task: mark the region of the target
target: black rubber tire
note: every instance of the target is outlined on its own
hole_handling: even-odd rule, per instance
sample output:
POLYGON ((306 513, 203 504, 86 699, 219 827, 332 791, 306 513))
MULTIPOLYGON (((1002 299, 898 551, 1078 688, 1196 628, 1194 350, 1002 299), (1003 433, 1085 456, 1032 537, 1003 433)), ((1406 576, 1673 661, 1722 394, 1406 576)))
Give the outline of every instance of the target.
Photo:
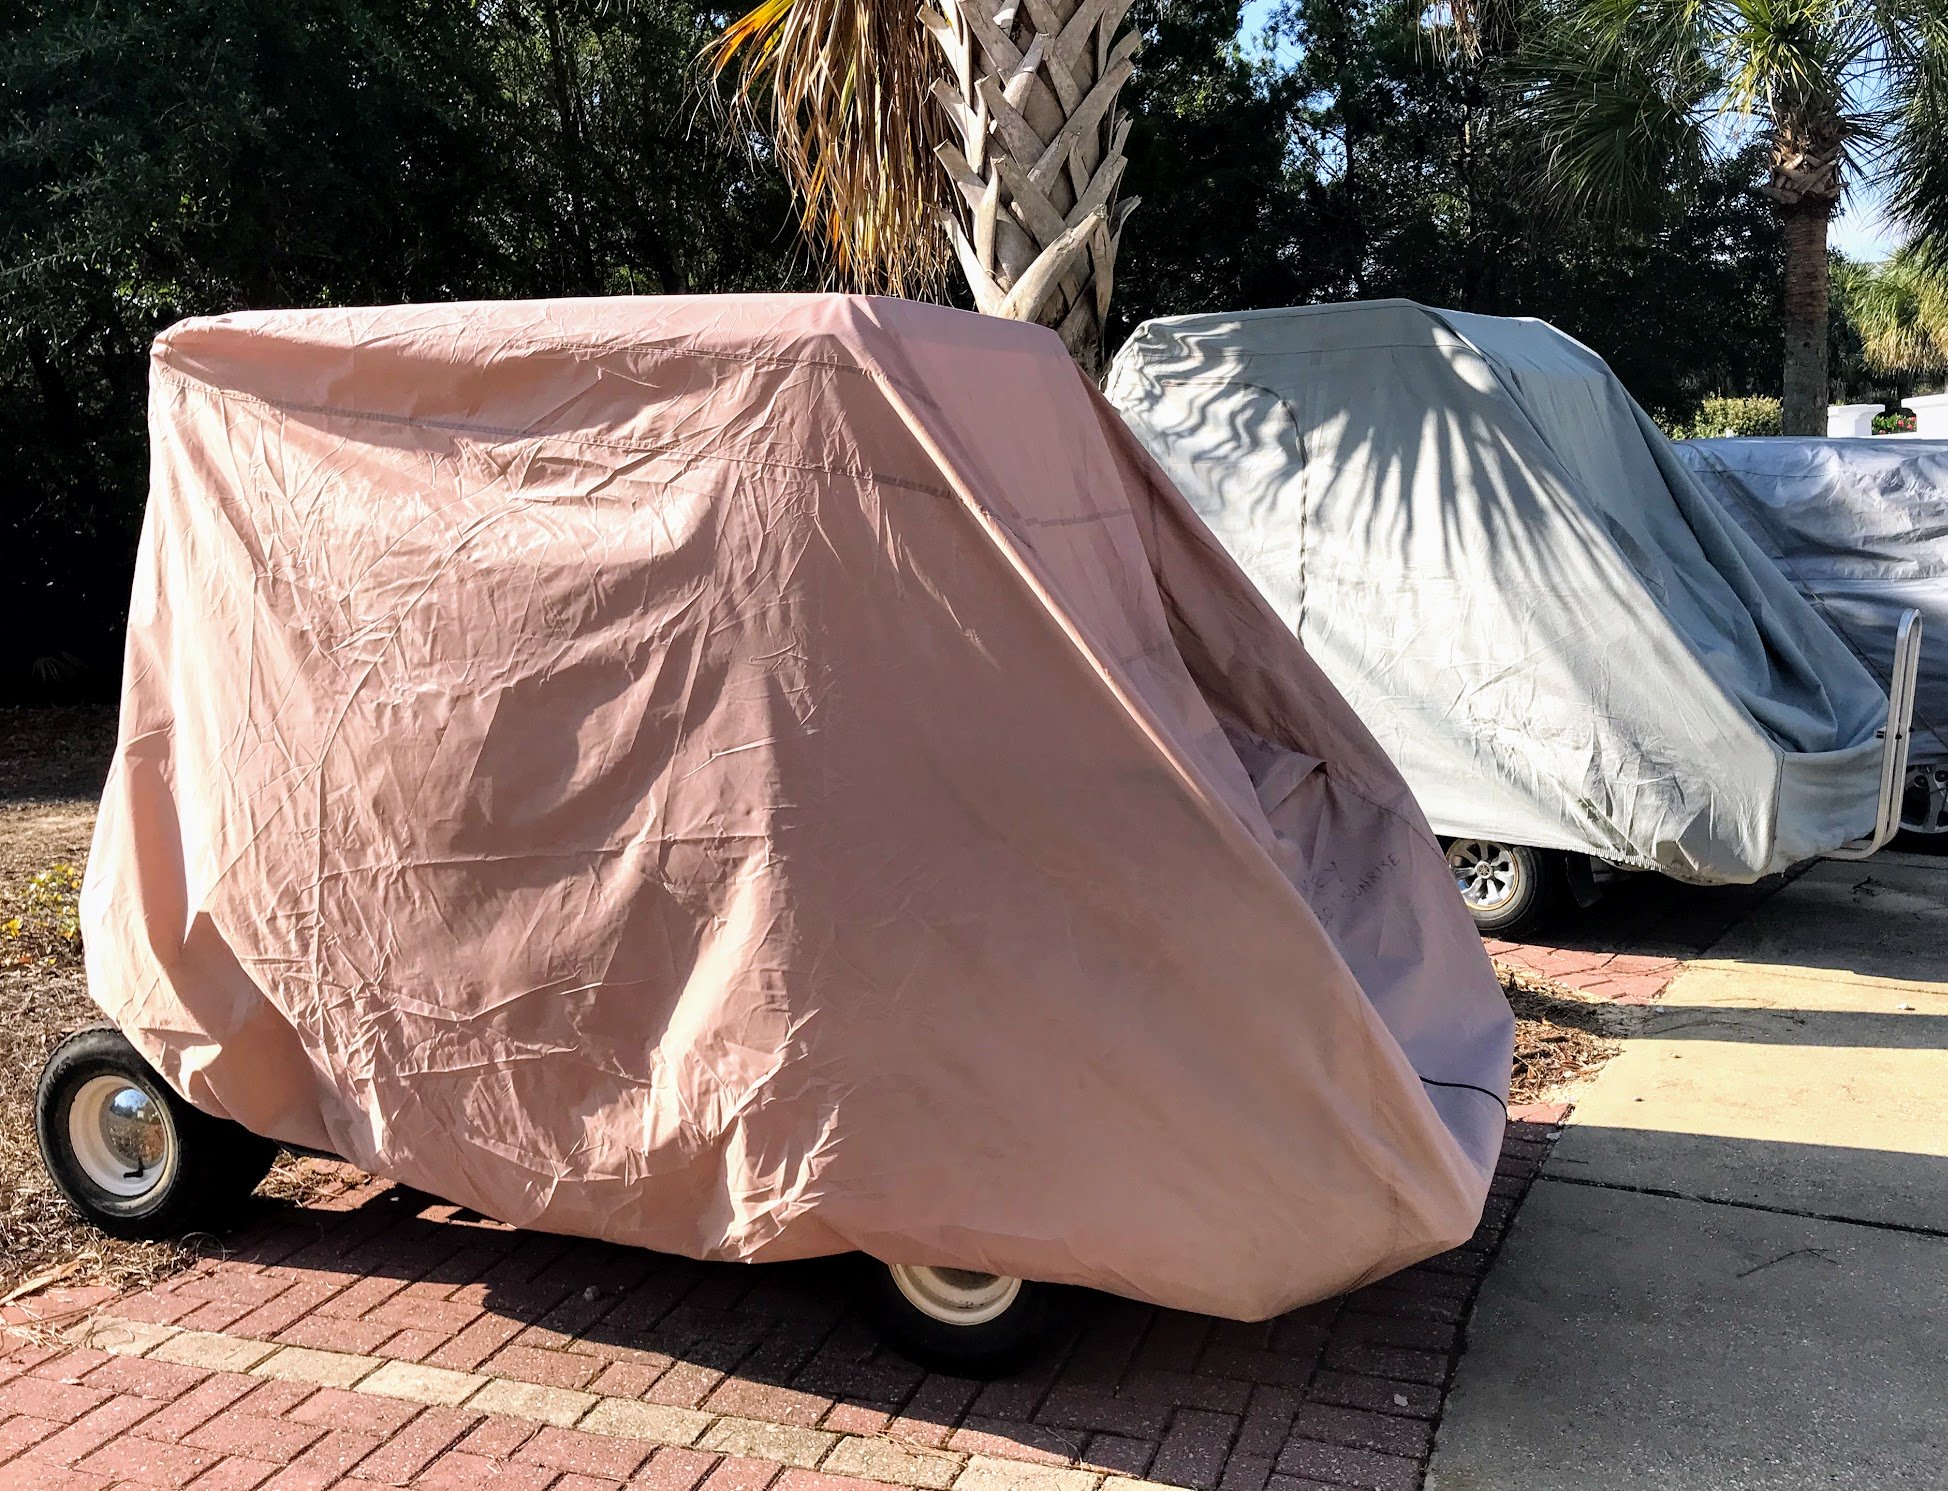
POLYGON ((954 1325, 926 1314, 904 1296, 886 1264, 861 1258, 857 1289, 862 1309, 885 1343, 922 1367, 964 1377, 989 1378, 1004 1375, 1024 1365, 1045 1348, 1055 1333, 1059 1290, 1053 1286, 1025 1281, 1013 1303, 995 1319, 971 1326, 954 1325))
POLYGON ((1571 899, 1567 874, 1561 853, 1503 842, 1516 866, 1516 889, 1510 901, 1490 911, 1479 911, 1470 905, 1469 912, 1479 933, 1500 937, 1523 936, 1536 930, 1561 912, 1571 899))
POLYGON ((103 1027, 81 1031, 62 1041, 50 1055, 38 1083, 35 1112, 36 1132, 43 1163, 62 1194, 91 1223, 113 1237, 155 1239, 222 1230, 236 1221, 277 1155, 277 1146, 228 1120, 205 1114, 178 1096, 118 1030, 103 1027), (69 1109, 87 1081, 100 1075, 114 1075, 145 1091, 159 1106, 176 1151, 175 1173, 155 1189, 131 1200, 115 1196, 90 1179, 75 1156, 69 1129, 69 1109))

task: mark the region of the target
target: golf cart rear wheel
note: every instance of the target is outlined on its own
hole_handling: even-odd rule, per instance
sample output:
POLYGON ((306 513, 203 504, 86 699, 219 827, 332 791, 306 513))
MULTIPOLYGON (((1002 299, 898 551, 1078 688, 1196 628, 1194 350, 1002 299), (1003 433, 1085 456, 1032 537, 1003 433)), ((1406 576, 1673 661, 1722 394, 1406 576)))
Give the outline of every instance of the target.
POLYGON ((1048 1334, 1051 1288, 1045 1285, 988 1273, 913 1265, 890 1265, 867 1261, 863 1286, 864 1306, 881 1335, 894 1348, 921 1365, 963 1376, 989 1377, 1023 1364, 1044 1342, 1048 1334))
POLYGON ((1556 909, 1563 899, 1567 883, 1559 856, 1549 851, 1495 841, 1459 837, 1448 844, 1447 861, 1465 905, 1480 932, 1498 934, 1526 932, 1556 909))
POLYGON ((67 1037, 50 1055, 39 1082, 36 1099, 36 1133, 44 1165, 60 1191, 89 1222, 115 1237, 153 1239, 219 1229, 233 1221, 272 1163, 277 1147, 234 1123, 200 1112, 176 1094, 119 1031, 99 1027, 67 1037))

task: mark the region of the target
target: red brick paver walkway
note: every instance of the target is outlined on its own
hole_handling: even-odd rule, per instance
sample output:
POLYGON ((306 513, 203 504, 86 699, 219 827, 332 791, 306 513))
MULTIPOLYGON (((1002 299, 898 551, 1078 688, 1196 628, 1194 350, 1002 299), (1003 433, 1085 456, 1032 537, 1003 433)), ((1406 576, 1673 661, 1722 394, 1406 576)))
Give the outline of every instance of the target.
POLYGON ((922 1371, 879 1347, 846 1307, 842 1262, 775 1266, 702 1265, 610 1246, 516 1231, 375 1181, 320 1207, 274 1207, 228 1251, 145 1293, 58 1292, 4 1313, 14 1327, 0 1338, 0 1491, 318 1491, 410 1487, 431 1491, 883 1491, 888 1484, 942 1491, 1131 1491, 1142 1480, 1205 1491, 1411 1490, 1419 1485, 1473 1294, 1551 1140, 1560 1109, 1516 1115, 1481 1229, 1466 1246, 1356 1293, 1261 1324, 1237 1324, 1078 1294, 1079 1326, 1030 1373, 986 1384, 922 1371))
POLYGON ((1487 938, 1483 943, 1492 957, 1582 993, 1628 1005, 1647 1004, 1659 998, 1687 961, 1701 956, 1747 913, 1785 884, 1789 876, 1775 876, 1754 885, 1704 888, 1683 885, 1656 875, 1629 875, 1616 878, 1593 907, 1560 913, 1546 931, 1523 943, 1487 938))

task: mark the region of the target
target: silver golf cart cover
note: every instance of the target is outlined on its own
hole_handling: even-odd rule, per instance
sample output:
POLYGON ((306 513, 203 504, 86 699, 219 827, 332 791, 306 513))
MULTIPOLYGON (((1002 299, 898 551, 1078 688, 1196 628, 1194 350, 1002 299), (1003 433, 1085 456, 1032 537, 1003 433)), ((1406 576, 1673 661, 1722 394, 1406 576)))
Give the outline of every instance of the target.
POLYGON ((1580 852, 1700 883, 1747 882, 1875 831, 1887 699, 1869 672, 1695 478, 1597 355, 1543 322, 1439 311, 1399 300, 1164 319, 1143 324, 1116 358, 1107 392, 1142 441, 1278 610, 1399 766, 1436 831, 1580 852))
POLYGON ((1699 440, 1675 445, 1682 459, 1884 685, 1903 613, 1919 612, 1924 628, 1909 757, 1910 801, 1917 786, 1931 808, 1924 823, 1908 813, 1909 825, 1941 832, 1948 775, 1948 441, 1880 437, 1849 439, 1788 438, 1699 440))

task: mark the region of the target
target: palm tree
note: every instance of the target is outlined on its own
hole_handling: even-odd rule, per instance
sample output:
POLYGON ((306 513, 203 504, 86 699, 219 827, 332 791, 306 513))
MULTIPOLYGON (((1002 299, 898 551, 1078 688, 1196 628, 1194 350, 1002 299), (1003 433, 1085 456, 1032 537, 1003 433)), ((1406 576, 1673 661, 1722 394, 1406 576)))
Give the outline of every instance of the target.
POLYGON ((1131 70, 1138 33, 1122 29, 1132 0, 816 0, 764 0, 727 29, 710 55, 715 70, 736 69, 738 101, 753 114, 761 108, 780 162, 801 195, 806 226, 826 244, 842 274, 858 285, 911 294, 937 285, 949 262, 956 262, 980 311, 1053 326, 1086 372, 1099 373, 1118 238, 1134 199, 1117 199, 1128 121, 1115 102, 1131 70))
POLYGON ((1823 434, 1828 393, 1829 223, 1862 173, 1875 172, 1888 185, 1890 215, 1911 233, 1916 257, 1948 253, 1948 0, 1538 0, 1524 44, 1507 73, 1543 156, 1542 183, 1560 209, 1625 218, 1649 207, 1679 165, 1733 148, 1740 124, 1759 127, 1770 146, 1769 180, 1761 189, 1778 206, 1785 250, 1783 428, 1787 434, 1823 434))
POLYGON ((1883 264, 1866 265, 1841 261, 1834 266, 1834 287, 1849 323, 1860 340, 1863 361, 1884 375, 1930 377, 1948 373, 1948 268, 1930 263, 1912 248, 1904 248, 1883 264))

